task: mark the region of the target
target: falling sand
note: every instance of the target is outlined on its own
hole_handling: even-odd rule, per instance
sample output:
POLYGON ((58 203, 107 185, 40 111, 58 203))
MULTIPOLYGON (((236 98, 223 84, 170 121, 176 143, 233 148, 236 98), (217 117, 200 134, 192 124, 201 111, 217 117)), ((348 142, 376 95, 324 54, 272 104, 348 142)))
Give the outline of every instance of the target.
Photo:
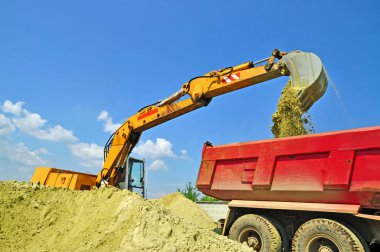
POLYGON ((297 93, 292 87, 291 81, 289 81, 282 91, 282 94, 279 100, 277 110, 272 116, 273 125, 271 130, 275 138, 286 137, 291 136, 304 135, 313 132, 314 130, 310 117, 302 108, 301 102, 297 97, 297 93))

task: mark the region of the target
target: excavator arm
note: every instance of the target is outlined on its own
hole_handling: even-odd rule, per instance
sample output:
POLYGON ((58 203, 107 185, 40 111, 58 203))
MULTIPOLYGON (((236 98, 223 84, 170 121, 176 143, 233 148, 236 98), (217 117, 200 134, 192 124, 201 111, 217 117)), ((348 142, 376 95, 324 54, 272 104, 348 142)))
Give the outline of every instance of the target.
POLYGON ((163 100, 143 108, 126 120, 123 124, 110 138, 107 142, 104 149, 104 162, 103 167, 97 176, 89 174, 49 167, 37 167, 30 181, 49 186, 83 190, 91 189, 95 185, 99 187, 103 184, 108 185, 125 187, 131 190, 141 188, 145 196, 144 185, 140 186, 145 178, 141 174, 143 169, 140 169, 140 181, 134 181, 139 178, 131 178, 131 173, 136 165, 138 171, 143 161, 129 158, 130 153, 138 142, 143 131, 199 108, 207 105, 214 97, 276 78, 285 75, 289 75, 294 88, 305 112, 324 94, 327 86, 327 77, 320 59, 315 54, 296 51, 285 53, 275 49, 270 57, 256 62, 247 62, 243 64, 210 72, 202 76, 195 77, 183 85, 180 90, 163 100))
POLYGON ((122 125, 110 138, 105 147, 105 158, 102 170, 97 174, 96 185, 99 186, 103 183, 110 185, 117 185, 119 174, 129 155, 138 141, 143 131, 204 106, 207 106, 214 97, 270 80, 285 75, 290 75, 292 82, 294 88, 299 91, 298 95, 304 107, 305 111, 317 100, 324 94, 327 86, 327 81, 325 72, 322 64, 318 57, 311 53, 296 52, 286 53, 275 49, 270 57, 257 62, 247 62, 233 67, 229 67, 215 71, 210 72, 202 76, 196 77, 181 86, 180 90, 167 98, 154 104, 145 107, 129 118, 122 125), (259 64, 267 62, 264 66, 259 64))

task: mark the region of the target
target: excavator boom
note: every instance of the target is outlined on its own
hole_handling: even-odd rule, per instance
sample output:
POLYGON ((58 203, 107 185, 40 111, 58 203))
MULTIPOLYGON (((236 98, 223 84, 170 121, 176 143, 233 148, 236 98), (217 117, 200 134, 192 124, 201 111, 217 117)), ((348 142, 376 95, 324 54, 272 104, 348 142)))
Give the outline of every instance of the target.
POLYGON ((319 58, 314 54, 297 51, 286 53, 275 49, 269 58, 256 62, 248 62, 232 67, 223 68, 217 71, 213 71, 201 76, 196 77, 182 85, 181 89, 163 100, 143 108, 126 120, 123 124, 111 137, 108 141, 105 147, 105 158, 102 170, 98 174, 96 180, 96 185, 100 186, 103 184, 116 186, 120 182, 120 178, 130 153, 138 141, 143 131, 156 126, 177 117, 209 104, 214 97, 228 93, 282 76, 290 75, 293 87, 298 91, 297 93, 305 111, 324 94, 327 86, 327 78, 322 64, 319 58), (266 62, 265 66, 259 64, 266 62))

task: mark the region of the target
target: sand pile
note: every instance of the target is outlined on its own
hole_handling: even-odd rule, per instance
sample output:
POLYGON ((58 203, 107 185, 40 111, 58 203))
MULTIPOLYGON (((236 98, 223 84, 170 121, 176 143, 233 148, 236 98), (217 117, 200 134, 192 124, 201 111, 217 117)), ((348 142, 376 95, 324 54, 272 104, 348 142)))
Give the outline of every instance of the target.
POLYGON ((203 209, 199 207, 194 202, 189 200, 180 192, 176 192, 165 196, 156 201, 167 209, 174 215, 180 218, 182 218, 188 223, 193 224, 199 227, 204 228, 211 230, 215 229, 218 226, 210 218, 203 209))
POLYGON ((191 209, 196 207, 177 195, 168 196, 161 200, 145 200, 136 194, 128 191, 113 188, 99 189, 88 191, 73 191, 65 189, 40 187, 26 182, 16 182, 2 181, 0 185, 0 251, 250 251, 247 247, 216 234, 210 230, 209 221, 206 227, 202 227, 197 210, 191 209), (190 209, 181 218, 177 216, 181 212, 175 210, 175 202, 177 198, 183 203, 181 209, 191 205, 190 209), (195 213, 194 220, 197 225, 192 224, 191 213, 195 213))
POLYGON ((296 91, 292 87, 291 81, 289 81, 284 88, 278 103, 277 110, 272 116, 273 125, 271 130, 275 138, 291 136, 304 135, 314 131, 312 123, 309 115, 302 108, 300 100, 297 97, 296 91))

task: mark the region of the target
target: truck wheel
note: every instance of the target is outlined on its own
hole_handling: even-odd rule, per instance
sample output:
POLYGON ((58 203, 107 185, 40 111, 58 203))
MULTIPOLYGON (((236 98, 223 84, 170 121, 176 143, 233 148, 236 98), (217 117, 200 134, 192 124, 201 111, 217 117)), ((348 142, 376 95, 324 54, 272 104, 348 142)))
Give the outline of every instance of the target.
POLYGON ((292 252, 363 252, 367 251, 359 239, 349 228, 338 222, 333 220, 319 218, 321 219, 314 219, 306 222, 298 228, 293 238, 292 245, 292 252))
POLYGON ((237 241, 241 243, 246 242, 248 246, 253 248, 254 251, 261 252, 280 252, 282 248, 281 236, 273 224, 267 219, 261 216, 252 214, 247 214, 237 219, 233 224, 229 232, 229 238, 237 241))
POLYGON ((284 227, 276 220, 272 218, 265 216, 272 224, 276 228, 280 235, 282 243, 282 252, 289 252, 290 250, 290 241, 287 233, 284 227))

